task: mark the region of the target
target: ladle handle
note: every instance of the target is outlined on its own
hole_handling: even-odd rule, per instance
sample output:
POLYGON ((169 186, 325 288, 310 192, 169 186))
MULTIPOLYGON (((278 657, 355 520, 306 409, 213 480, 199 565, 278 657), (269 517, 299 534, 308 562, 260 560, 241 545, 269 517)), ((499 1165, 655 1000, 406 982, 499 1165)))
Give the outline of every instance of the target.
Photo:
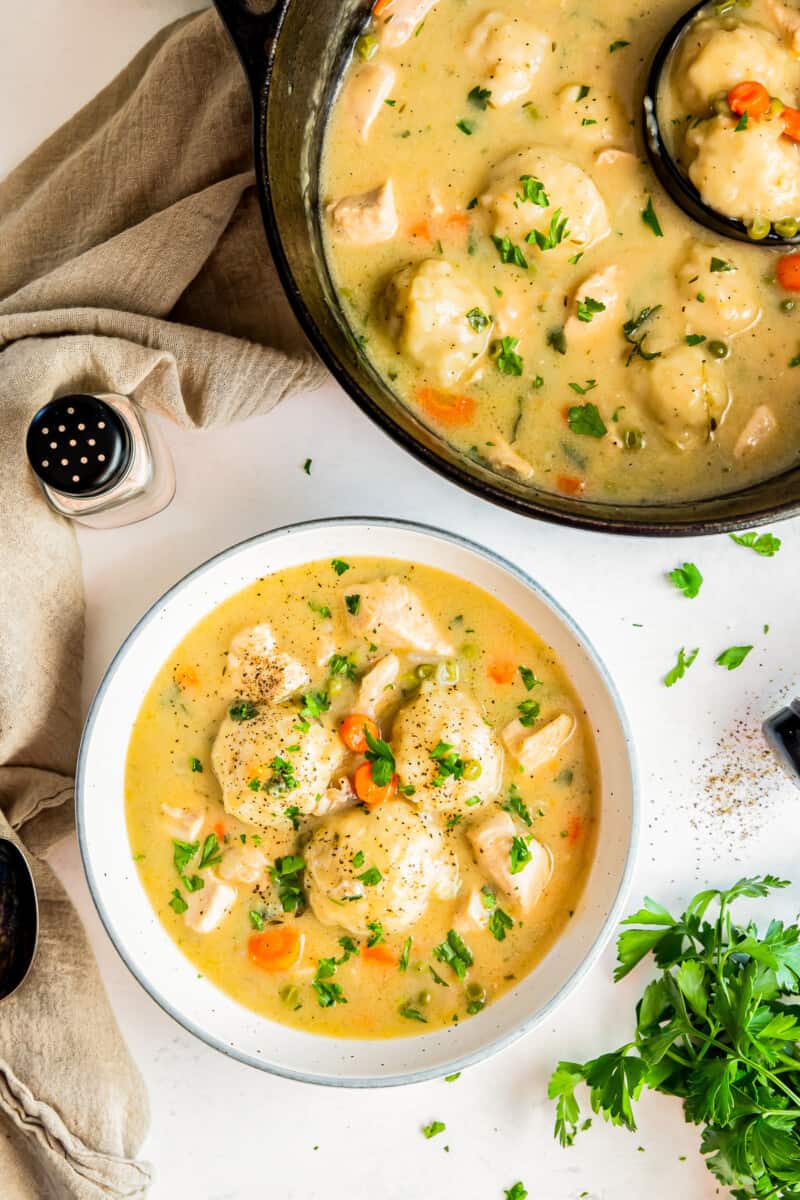
POLYGON ((268 78, 272 45, 290 0, 214 0, 215 6, 235 46, 248 78, 254 97, 259 96, 268 78))

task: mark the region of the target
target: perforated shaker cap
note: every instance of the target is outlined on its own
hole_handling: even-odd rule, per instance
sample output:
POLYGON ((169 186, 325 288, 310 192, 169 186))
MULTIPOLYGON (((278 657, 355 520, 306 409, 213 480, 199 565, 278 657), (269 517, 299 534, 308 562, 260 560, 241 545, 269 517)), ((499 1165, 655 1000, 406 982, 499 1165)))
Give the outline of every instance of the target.
POLYGON ((133 443, 127 424, 111 405, 98 397, 86 393, 57 397, 39 410, 29 426, 26 442, 27 455, 32 468, 42 482, 58 492, 76 496, 91 496, 110 490, 122 479, 129 467, 133 452, 133 443))

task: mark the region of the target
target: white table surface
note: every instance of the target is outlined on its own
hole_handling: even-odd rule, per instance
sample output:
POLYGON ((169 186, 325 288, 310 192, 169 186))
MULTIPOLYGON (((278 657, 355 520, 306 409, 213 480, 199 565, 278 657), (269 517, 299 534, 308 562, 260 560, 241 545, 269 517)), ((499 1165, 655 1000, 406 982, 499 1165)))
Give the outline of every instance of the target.
MULTIPOLYGON (((185 571, 235 541, 283 523, 336 514, 382 514, 416 518, 464 533, 522 564, 569 608, 606 659, 630 714, 642 767, 644 830, 631 903, 647 892, 676 908, 699 887, 771 869, 797 881, 777 907, 789 917, 800 902, 797 838, 799 793, 766 762, 759 766, 759 721, 800 685, 800 626, 797 601, 800 520, 781 524, 782 552, 770 561, 735 546, 726 538, 644 541, 574 532, 527 521, 482 503, 420 467, 384 437, 333 384, 311 396, 297 398, 272 414, 220 432, 188 434, 168 430, 180 480, 174 504, 156 519, 121 531, 80 533, 88 602, 86 703, 118 644, 142 611, 185 571), (697 562, 707 579, 699 599, 687 601, 665 582, 663 573, 688 558, 697 562), (701 647, 701 656, 683 682, 668 692, 660 681, 681 645, 701 647), (754 642, 747 664, 731 675, 712 662, 726 645, 754 642), (746 800, 726 816, 716 796, 746 800), (300 468, 309 455, 314 461, 310 479, 300 468)), ((616 1200, 645 1194, 652 1200, 710 1200, 717 1190, 696 1152, 698 1132, 684 1125, 678 1102, 649 1097, 640 1105, 640 1131, 633 1135, 596 1123, 573 1150, 562 1151, 552 1138, 552 1108, 543 1095, 547 1077, 557 1059, 592 1056, 625 1040, 644 975, 613 986, 611 946, 582 989, 537 1033, 457 1080, 377 1092, 341 1092, 281 1081, 227 1059, 195 1040, 156 1007, 120 961, 96 918, 72 837, 51 856, 85 921, 119 1021, 150 1088, 153 1125, 143 1152, 158 1169, 152 1200, 191 1195, 201 1200, 249 1200, 256 1197, 340 1200, 380 1196, 382 1200, 502 1200, 504 1190, 521 1178, 537 1200, 616 1200), (447 1134, 427 1142, 420 1126, 434 1118, 446 1121, 447 1134)), ((198 6, 189 0, 29 0, 4 6, 4 36, 0 45, 0 173, 7 170, 99 88, 158 27, 198 6)))

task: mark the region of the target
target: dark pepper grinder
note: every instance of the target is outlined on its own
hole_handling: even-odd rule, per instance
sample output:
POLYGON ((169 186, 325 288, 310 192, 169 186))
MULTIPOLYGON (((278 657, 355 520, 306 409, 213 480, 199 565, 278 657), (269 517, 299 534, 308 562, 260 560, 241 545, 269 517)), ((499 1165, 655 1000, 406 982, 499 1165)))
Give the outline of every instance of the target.
POLYGON ((796 698, 787 706, 781 709, 766 720, 762 727, 766 740, 791 779, 800 787, 800 699, 796 698))
POLYGON ((48 503, 58 514, 96 528, 109 528, 130 524, 156 514, 169 504, 175 492, 175 474, 171 456, 156 423, 129 397, 113 394, 71 394, 55 398, 37 412, 28 429, 26 444, 27 456, 48 503))

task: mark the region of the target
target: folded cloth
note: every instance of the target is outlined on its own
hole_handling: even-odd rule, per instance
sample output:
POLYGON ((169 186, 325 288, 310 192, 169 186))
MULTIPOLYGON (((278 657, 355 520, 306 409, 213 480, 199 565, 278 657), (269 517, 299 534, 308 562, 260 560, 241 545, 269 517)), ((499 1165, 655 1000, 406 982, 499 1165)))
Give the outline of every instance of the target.
POLYGON ((25 430, 36 409, 55 395, 81 391, 122 393, 189 428, 223 423, 266 411, 284 397, 322 382, 323 370, 307 346, 286 304, 263 239, 252 168, 250 107, 242 72, 216 14, 206 10, 162 31, 103 92, 0 184, 0 834, 24 842, 41 894, 41 944, 33 971, 17 995, 0 1003, 0 1190, 4 1200, 63 1200, 145 1196, 151 1168, 135 1160, 149 1120, 144 1086, 120 1036, 79 920, 51 870, 37 858, 71 827, 74 765, 79 735, 83 608, 79 558, 71 525, 51 513, 24 459, 25 430))

